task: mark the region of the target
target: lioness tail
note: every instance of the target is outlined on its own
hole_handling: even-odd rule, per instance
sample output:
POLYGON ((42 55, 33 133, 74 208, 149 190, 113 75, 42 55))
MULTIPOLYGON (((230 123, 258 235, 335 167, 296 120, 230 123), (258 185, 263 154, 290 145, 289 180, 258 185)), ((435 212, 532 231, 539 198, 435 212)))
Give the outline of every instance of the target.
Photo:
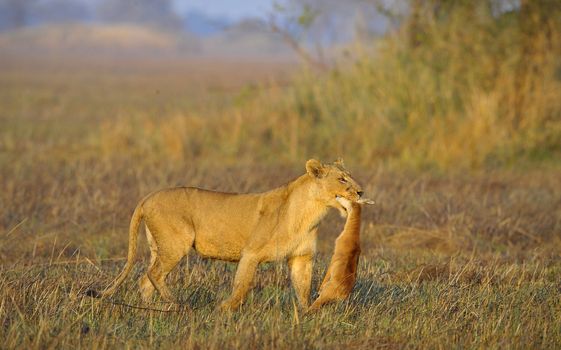
POLYGON ((142 208, 142 201, 136 208, 131 219, 129 231, 129 243, 127 260, 125 266, 121 272, 118 276, 114 281, 112 285, 101 293, 101 297, 105 297, 111 295, 116 291, 126 278, 132 269, 136 255, 137 247, 137 243, 138 233, 141 221, 143 217, 142 208))

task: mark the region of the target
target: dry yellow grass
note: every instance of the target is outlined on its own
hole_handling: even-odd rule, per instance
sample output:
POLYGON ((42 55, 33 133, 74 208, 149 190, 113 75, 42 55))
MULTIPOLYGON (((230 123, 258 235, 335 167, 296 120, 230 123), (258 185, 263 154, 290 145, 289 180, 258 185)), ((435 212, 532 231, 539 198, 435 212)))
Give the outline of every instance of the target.
MULTIPOLYGON (((380 168, 375 169, 349 165, 379 204, 364 210, 363 248, 356 287, 348 302, 326 308, 313 317, 298 314, 285 267, 263 266, 246 304, 238 313, 227 315, 214 312, 214 306, 228 295, 236 265, 202 260, 194 255, 171 274, 169 281, 174 293, 192 310, 164 313, 105 303, 82 296, 86 289, 106 286, 123 265, 127 242, 127 227, 133 204, 143 195, 158 188, 183 184, 229 191, 260 191, 278 185, 303 172, 298 164, 265 164, 245 162, 236 166, 218 166, 168 158, 157 160, 91 153, 50 153, 50 159, 34 158, 27 149, 11 166, 2 167, 0 179, 2 215, 0 225, 0 337, 3 348, 98 346, 102 348, 123 347, 264 347, 341 347, 364 348, 440 347, 444 344, 462 347, 485 347, 556 348, 561 344, 558 276, 561 270, 559 230, 561 193, 558 184, 558 170, 518 173, 507 171, 465 175, 408 174, 380 168)), ((343 221, 333 212, 321 226, 318 264, 313 276, 317 289, 343 221)), ((143 263, 139 265, 113 301, 141 307, 136 284, 147 262, 146 242, 141 242, 143 263)), ((161 309, 166 307, 157 300, 150 308, 161 309)))

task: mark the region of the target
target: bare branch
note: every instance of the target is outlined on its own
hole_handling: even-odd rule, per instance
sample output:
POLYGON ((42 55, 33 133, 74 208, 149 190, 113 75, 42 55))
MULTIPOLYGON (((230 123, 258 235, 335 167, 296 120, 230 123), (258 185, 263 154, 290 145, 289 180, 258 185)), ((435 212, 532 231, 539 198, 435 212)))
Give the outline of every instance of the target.
POLYGON ((305 63, 321 71, 324 71, 328 69, 328 66, 321 60, 316 59, 313 55, 308 52, 288 31, 280 27, 275 20, 274 16, 271 16, 269 21, 271 30, 275 33, 279 34, 285 43, 293 49, 300 57, 305 63))

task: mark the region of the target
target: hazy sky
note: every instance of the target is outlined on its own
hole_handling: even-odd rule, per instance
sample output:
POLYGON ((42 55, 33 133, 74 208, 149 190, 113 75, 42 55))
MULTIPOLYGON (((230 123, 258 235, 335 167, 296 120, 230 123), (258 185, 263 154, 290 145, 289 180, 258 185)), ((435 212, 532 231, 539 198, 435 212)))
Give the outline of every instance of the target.
POLYGON ((271 11, 274 0, 174 0, 176 8, 181 13, 191 10, 196 10, 212 16, 225 17, 231 19, 238 19, 246 17, 266 17, 271 11))

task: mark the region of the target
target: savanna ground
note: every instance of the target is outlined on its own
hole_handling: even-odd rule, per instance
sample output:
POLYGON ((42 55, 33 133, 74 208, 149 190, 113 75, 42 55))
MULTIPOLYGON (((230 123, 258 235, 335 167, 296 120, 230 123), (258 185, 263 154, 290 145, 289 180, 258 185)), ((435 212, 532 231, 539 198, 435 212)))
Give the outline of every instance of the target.
MULTIPOLYGON (((377 204, 364 210, 359 278, 351 299, 338 305, 328 306, 313 316, 299 313, 284 264, 265 265, 259 271, 254 290, 241 310, 230 315, 214 311, 215 306, 229 294, 236 264, 203 260, 193 255, 172 273, 169 280, 177 297, 191 308, 173 314, 109 304, 81 295, 87 288, 103 288, 115 277, 125 260, 128 220, 137 201, 147 192, 167 186, 190 185, 226 191, 261 191, 281 184, 304 172, 303 163, 278 160, 205 161, 173 148, 173 127, 167 139, 156 138, 178 119, 178 113, 208 108, 209 119, 218 103, 232 104, 251 88, 243 74, 225 82, 207 78, 205 87, 192 89, 187 66, 175 75, 133 75, 119 79, 101 69, 94 75, 88 70, 71 77, 42 71, 2 75, 2 127, 0 266, 0 331, 3 348, 151 346, 217 347, 301 347, 354 348, 449 347, 484 347, 555 348, 561 346, 560 277, 561 171, 551 166, 536 169, 453 172, 398 170, 385 165, 370 166, 351 161, 347 164, 377 204), (127 139, 118 128, 134 128, 154 128, 150 136, 140 140, 127 139), (199 101, 214 100, 210 106, 199 101)), ((325 270, 335 238, 344 222, 333 212, 322 225, 314 276, 314 291, 325 270)), ((119 302, 141 307, 136 281, 145 267, 148 252, 142 240, 142 261, 114 299, 119 302)), ((156 298, 152 308, 166 308, 156 298)), ((225 135, 236 130, 223 130, 225 135)))
MULTIPOLYGON (((558 35, 542 38, 538 30, 529 50, 519 50, 517 31, 510 30, 508 17, 497 27, 458 16, 420 31, 430 39, 407 50, 396 37, 382 43, 375 60, 362 58, 319 76, 281 63, 207 62, 192 60, 102 62, 74 60, 51 62, 4 58, 0 68, 0 348, 55 348, 174 347, 195 348, 561 348, 561 232, 560 103, 559 51, 546 51, 544 47, 560 48, 558 35), (357 285, 350 299, 309 316, 297 309, 285 264, 267 264, 260 267, 253 290, 240 310, 230 314, 215 311, 215 306, 229 294, 236 264, 189 257, 168 276, 171 288, 186 307, 176 313, 132 308, 141 305, 136 283, 147 263, 148 251, 144 239, 138 265, 110 304, 82 295, 88 288, 105 288, 124 265, 129 217, 137 202, 145 193, 178 184, 235 192, 262 191, 282 184, 303 173, 305 159, 315 156, 328 161, 340 156, 377 204, 363 210, 362 248, 357 285), (538 70, 527 72, 516 65, 522 59, 540 63, 538 70), (469 54, 482 58, 485 64, 465 66, 464 59, 469 54), (491 51, 486 47, 489 36, 498 40, 491 51)), ((313 285, 315 293, 344 220, 332 212, 321 225, 313 285)), ((166 309, 156 296, 150 309, 166 309)))

